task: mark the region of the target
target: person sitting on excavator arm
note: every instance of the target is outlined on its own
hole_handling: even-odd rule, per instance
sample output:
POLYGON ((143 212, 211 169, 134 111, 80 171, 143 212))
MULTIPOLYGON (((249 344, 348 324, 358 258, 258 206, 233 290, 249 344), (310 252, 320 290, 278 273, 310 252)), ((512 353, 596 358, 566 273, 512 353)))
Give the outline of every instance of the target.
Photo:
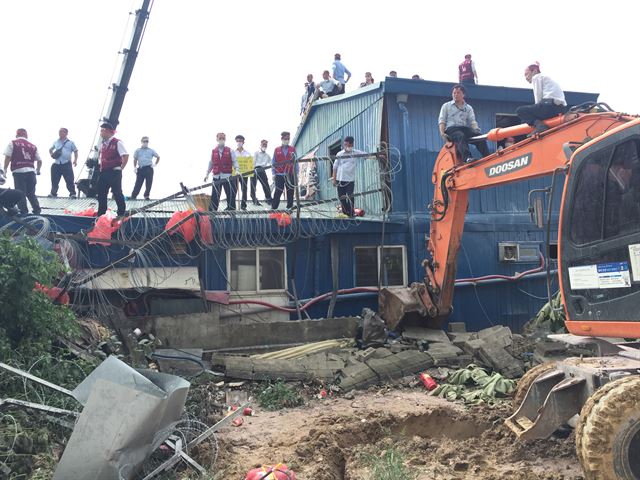
POLYGON ((535 104, 518 107, 515 112, 523 122, 535 127, 532 134, 540 133, 550 128, 542 122, 544 120, 566 112, 567 106, 564 93, 559 84, 546 75, 541 74, 539 63, 537 62, 525 68, 524 76, 527 81, 532 84, 535 104))
MULTIPOLYGON (((440 134, 446 142, 452 141, 455 144, 457 157, 460 161, 469 162, 474 160, 469 151, 468 140, 469 139, 480 134, 480 129, 476 120, 473 108, 465 102, 465 87, 459 84, 453 87, 452 92, 452 96, 453 100, 442 105, 438 121, 440 134)), ((484 139, 473 142, 483 157, 489 155, 488 146, 484 139)))

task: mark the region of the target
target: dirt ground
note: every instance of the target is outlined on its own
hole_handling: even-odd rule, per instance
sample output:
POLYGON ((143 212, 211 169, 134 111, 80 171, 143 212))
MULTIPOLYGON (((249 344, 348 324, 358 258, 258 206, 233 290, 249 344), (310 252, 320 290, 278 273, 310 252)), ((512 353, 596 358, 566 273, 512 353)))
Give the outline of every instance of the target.
POLYGON ((374 480, 371 470, 372 460, 391 449, 400 453, 414 480, 451 479, 540 479, 553 480, 582 478, 574 450, 573 436, 526 443, 520 442, 502 423, 512 407, 508 400, 499 406, 468 407, 430 396, 420 389, 384 389, 356 393, 354 399, 332 398, 313 400, 303 407, 272 412, 256 409, 254 417, 245 417, 241 427, 227 426, 218 433, 219 455, 216 471, 218 479, 243 480, 247 470, 262 464, 285 463, 296 471, 298 480, 374 480))

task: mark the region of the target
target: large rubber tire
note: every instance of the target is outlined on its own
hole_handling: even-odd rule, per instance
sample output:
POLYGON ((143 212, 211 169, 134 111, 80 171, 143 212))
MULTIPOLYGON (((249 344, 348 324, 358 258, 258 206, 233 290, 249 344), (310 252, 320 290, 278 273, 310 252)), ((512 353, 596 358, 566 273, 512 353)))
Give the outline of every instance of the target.
POLYGON ((532 383, 541 375, 556 368, 557 364, 556 362, 548 362, 536 366, 527 371, 518 382, 514 395, 513 402, 513 411, 515 412, 521 405, 532 383))
POLYGON ((586 480, 640 480, 640 376, 629 376, 609 383, 593 394, 585 404, 582 409, 576 431, 576 451, 584 472, 586 480))

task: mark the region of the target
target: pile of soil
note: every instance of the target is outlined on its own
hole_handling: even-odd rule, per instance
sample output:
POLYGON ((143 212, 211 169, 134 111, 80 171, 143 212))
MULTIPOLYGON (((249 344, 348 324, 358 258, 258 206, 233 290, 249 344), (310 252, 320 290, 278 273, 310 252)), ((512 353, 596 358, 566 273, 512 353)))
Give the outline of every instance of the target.
POLYGON ((254 417, 246 417, 242 427, 226 427, 218 433, 220 454, 215 471, 221 478, 244 478, 244 474, 254 466, 283 462, 295 470, 299 479, 346 480, 363 480, 371 478, 372 460, 391 448, 400 453, 407 468, 416 480, 439 479, 524 479, 566 480, 583 478, 574 451, 573 435, 531 442, 520 442, 503 423, 511 408, 510 401, 498 406, 469 407, 430 396, 420 390, 387 390, 359 392, 354 399, 334 398, 313 401, 307 406, 275 412, 262 412, 258 407, 254 417))

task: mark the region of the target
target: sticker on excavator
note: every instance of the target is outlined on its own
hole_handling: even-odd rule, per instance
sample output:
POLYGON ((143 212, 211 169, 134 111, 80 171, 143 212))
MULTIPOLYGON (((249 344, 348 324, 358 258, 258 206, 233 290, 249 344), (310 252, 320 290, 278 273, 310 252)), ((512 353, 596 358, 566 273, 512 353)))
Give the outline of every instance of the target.
POLYGON ((634 282, 640 282, 640 244, 632 244, 628 246, 632 273, 632 278, 634 282))
POLYGON ((626 288, 631 286, 630 271, 628 262, 611 262, 595 265, 589 265, 569 268, 569 279, 572 290, 595 289, 618 288, 626 288))

